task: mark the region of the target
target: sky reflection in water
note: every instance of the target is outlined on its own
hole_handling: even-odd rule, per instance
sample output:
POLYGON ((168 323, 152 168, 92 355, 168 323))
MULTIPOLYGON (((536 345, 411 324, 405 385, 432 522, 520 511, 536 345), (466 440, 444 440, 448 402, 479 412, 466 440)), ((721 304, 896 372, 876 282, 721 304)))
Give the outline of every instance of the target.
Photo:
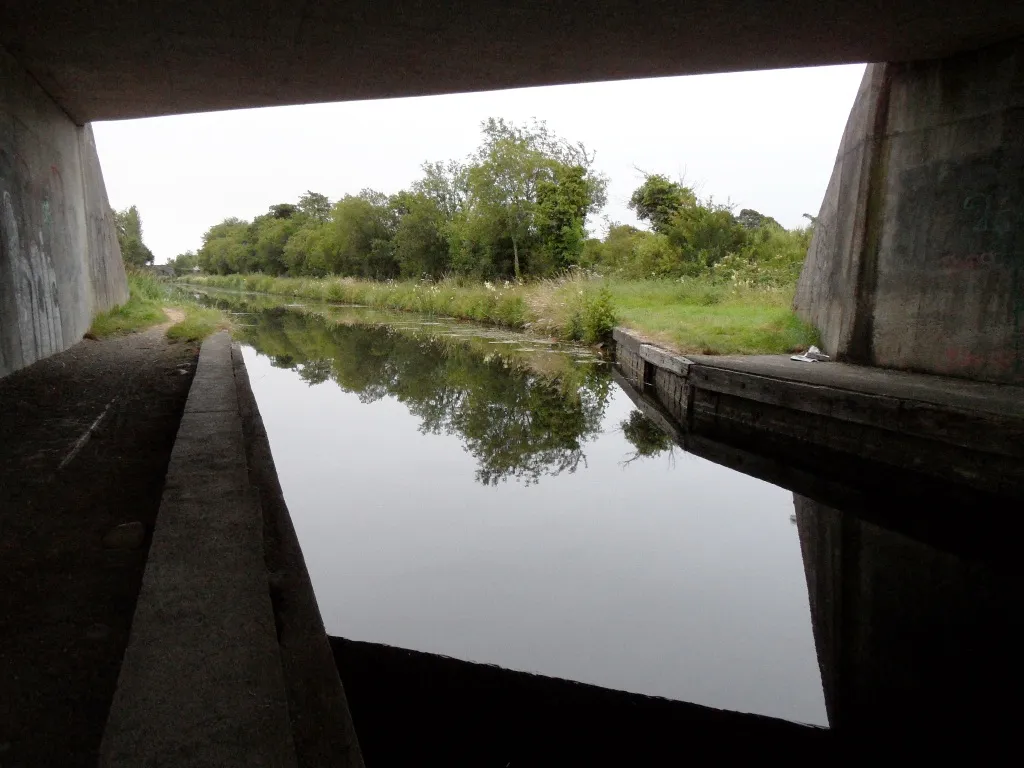
POLYGON ((424 325, 396 315, 396 327, 351 323, 387 320, 378 312, 348 310, 329 319, 292 312, 257 312, 244 330, 245 360, 327 630, 332 634, 420 650, 619 689, 818 724, 827 724, 808 604, 808 596, 790 492, 674 449, 632 406, 607 373, 585 350, 535 344, 521 337, 458 325, 424 325))

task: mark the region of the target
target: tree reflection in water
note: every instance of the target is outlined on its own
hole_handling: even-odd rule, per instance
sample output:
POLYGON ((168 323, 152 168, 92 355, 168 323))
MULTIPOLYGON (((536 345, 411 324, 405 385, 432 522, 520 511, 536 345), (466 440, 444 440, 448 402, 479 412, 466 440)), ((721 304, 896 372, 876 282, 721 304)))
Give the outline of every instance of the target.
POLYGON ((654 457, 666 452, 671 456, 675 444, 669 435, 664 432, 650 419, 638 410, 633 410, 626 419, 621 422, 620 427, 625 437, 635 448, 634 454, 623 462, 624 467, 639 459, 654 457))
POLYGON ((271 311, 258 314, 254 324, 240 329, 242 340, 270 358, 274 366, 293 369, 312 386, 331 380, 366 404, 388 397, 398 400, 420 419, 421 433, 459 435, 466 450, 477 459, 476 480, 489 486, 512 478, 531 485, 542 477, 570 473, 587 464, 584 445, 599 434, 612 380, 600 366, 560 356, 561 363, 553 369, 539 370, 525 358, 496 351, 486 340, 435 336, 382 325, 336 324, 318 315, 271 311))

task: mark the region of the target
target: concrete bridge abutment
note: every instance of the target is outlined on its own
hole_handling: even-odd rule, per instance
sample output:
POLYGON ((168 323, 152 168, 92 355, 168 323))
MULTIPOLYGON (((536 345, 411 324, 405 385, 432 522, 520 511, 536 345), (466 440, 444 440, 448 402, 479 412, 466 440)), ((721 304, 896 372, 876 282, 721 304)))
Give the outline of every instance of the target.
POLYGON ((12 56, 0 47, 0 377, 68 348, 80 340, 96 314, 128 300, 128 287, 91 127, 76 125, 12 56))
POLYGON ((799 314, 819 328, 825 350, 841 361, 996 382, 1024 383, 1024 37, 1013 41, 946 58, 916 62, 869 65, 849 118, 797 290, 795 306, 799 314))

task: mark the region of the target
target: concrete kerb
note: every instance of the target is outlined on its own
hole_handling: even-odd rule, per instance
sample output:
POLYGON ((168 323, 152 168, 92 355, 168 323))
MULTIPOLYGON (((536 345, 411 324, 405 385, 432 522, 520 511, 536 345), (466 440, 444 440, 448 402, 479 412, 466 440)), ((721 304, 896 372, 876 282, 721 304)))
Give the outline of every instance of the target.
POLYGON ((296 757, 300 767, 363 768, 363 760, 348 704, 301 549, 279 482, 268 438, 250 385, 240 347, 235 343, 232 349, 238 400, 249 468, 249 484, 258 492, 263 516, 266 566, 270 582, 270 595, 278 625, 278 640, 282 666, 284 670, 296 757))
POLYGON ((615 329, 617 362, 627 381, 650 395, 680 424, 693 433, 701 420, 701 430, 736 430, 825 447, 837 451, 1004 495, 1019 496, 1024 486, 1021 464, 1024 417, 1019 404, 1024 401, 1024 390, 1013 385, 981 382, 841 363, 796 363, 783 356, 677 356, 648 343, 625 329, 615 329))
POLYGON ((147 765, 261 766, 291 768, 297 765, 281 661, 264 560, 263 522, 258 493, 249 485, 244 440, 235 387, 229 335, 220 332, 203 344, 200 360, 173 451, 129 641, 100 750, 99 765, 105 767, 147 765))

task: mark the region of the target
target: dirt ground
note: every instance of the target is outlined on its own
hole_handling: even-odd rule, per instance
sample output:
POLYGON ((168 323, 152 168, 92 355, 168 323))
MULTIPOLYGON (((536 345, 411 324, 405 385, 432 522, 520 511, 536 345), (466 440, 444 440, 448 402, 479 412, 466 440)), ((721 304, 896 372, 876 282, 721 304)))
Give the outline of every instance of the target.
POLYGON ((81 343, 0 380, 0 766, 93 766, 127 640, 168 461, 195 368, 199 345, 168 342, 163 325, 135 335, 81 343))

